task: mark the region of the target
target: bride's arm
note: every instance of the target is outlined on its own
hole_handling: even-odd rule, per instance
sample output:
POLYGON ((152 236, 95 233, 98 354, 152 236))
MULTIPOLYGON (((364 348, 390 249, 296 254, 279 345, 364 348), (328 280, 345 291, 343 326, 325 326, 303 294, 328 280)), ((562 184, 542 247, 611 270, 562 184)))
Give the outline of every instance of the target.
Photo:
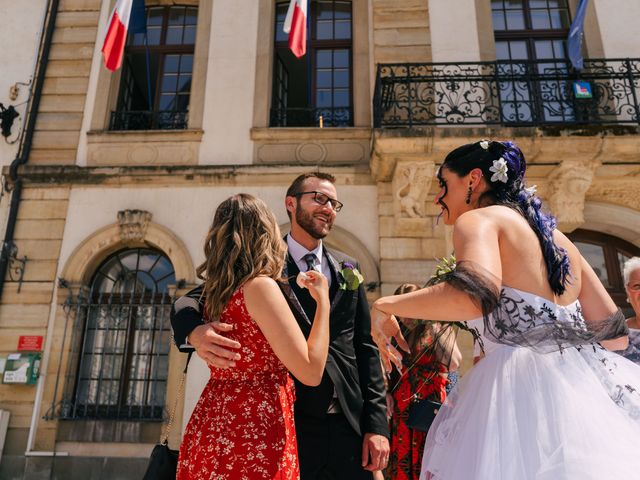
MULTIPOLYGON (((389 315, 419 319, 446 321, 469 320, 483 315, 478 301, 468 293, 445 282, 407 294, 382 297, 373 304, 373 308, 389 315)), ((498 229, 479 209, 463 214, 454 225, 453 242, 458 264, 474 270, 474 272, 498 292, 500 287, 501 269, 498 229)))
POLYGON ((456 221, 453 234, 453 241, 457 259, 457 265, 449 280, 440 284, 407 294, 382 297, 372 305, 372 336, 379 349, 383 363, 387 371, 391 371, 391 362, 400 368, 402 355, 391 343, 391 339, 395 338, 399 347, 406 351, 410 351, 408 345, 402 334, 394 316, 445 321, 456 321, 476 318, 483 314, 482 308, 495 303, 501 284, 501 265, 498 228, 477 209, 464 214, 456 221))
MULTIPOLYGON (((580 260, 580 272, 581 284, 579 299, 583 315, 585 320, 591 329, 596 331, 602 328, 599 323, 604 322, 617 312, 618 308, 613 300, 587 261, 581 255, 580 260)), ((621 335, 616 338, 600 341, 601 345, 610 350, 615 351, 627 349, 628 344, 628 335, 621 335)))
POLYGON ((446 283, 441 283, 437 285, 406 294, 382 297, 373 304, 373 309, 378 310, 384 314, 407 318, 443 321, 457 321, 473 319, 481 315, 481 310, 468 295, 446 283))

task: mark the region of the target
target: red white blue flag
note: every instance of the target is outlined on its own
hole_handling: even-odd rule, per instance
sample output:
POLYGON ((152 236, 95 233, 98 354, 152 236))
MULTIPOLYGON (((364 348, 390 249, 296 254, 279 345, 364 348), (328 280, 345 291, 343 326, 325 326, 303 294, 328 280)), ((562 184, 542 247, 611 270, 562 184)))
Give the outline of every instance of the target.
POLYGON ((307 9, 308 7, 307 0, 291 0, 284 23, 283 31, 289 35, 288 42, 289 47, 293 54, 298 58, 304 56, 306 52, 307 22, 307 9))
POLYGON ((126 42, 133 1, 134 0, 117 0, 109 22, 109 26, 106 32, 102 48, 105 67, 111 71, 117 70, 122 64, 124 48, 126 42))

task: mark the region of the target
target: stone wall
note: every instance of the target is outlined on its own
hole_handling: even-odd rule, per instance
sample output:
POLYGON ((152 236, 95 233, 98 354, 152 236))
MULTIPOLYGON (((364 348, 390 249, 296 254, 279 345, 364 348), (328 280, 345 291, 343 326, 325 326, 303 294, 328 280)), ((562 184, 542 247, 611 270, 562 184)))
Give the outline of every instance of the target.
MULTIPOLYGON (((27 256, 22 285, 10 278, 5 282, 0 310, 0 353, 4 356, 17 348, 18 337, 22 335, 38 335, 46 338, 51 314, 52 297, 56 277, 57 263, 63 236, 70 189, 56 187, 44 189, 27 188, 23 191, 17 220, 14 240, 20 256, 27 256)), ((0 384, 0 409, 10 410, 11 414, 3 458, 9 463, 0 470, 0 478, 6 478, 1 474, 4 468, 18 467, 25 461, 24 453, 27 448, 27 438, 34 408, 36 386, 7 385, 0 384)), ((55 436, 55 425, 46 425, 41 421, 42 426, 34 446, 37 449, 52 448, 55 436)))
POLYGON ((50 55, 33 142, 33 149, 28 162, 36 164, 75 164, 76 156, 86 99, 87 88, 96 39, 101 0, 61 0, 50 55))
POLYGON ((425 62, 431 61, 431 46, 428 9, 428 0, 372 0, 373 10, 372 28, 373 32, 373 59, 374 65, 380 63, 425 62))

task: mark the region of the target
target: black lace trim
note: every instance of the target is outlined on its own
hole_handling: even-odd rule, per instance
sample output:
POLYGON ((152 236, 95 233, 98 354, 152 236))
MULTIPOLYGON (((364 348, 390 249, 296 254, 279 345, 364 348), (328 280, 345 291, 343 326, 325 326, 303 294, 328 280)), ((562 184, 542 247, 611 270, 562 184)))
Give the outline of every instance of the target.
POLYGON ((595 343, 605 340, 615 339, 628 334, 628 329, 624 316, 619 309, 606 319, 586 322, 579 305, 574 309, 567 309, 561 319, 556 316, 557 307, 554 303, 544 302, 539 307, 516 295, 511 295, 505 290, 498 292, 496 282, 492 281, 490 273, 481 271, 479 267, 469 262, 460 262, 453 271, 446 274, 445 279, 450 285, 470 296, 483 312, 485 336, 497 343, 521 347, 526 347, 542 353, 561 351, 565 348, 595 343))

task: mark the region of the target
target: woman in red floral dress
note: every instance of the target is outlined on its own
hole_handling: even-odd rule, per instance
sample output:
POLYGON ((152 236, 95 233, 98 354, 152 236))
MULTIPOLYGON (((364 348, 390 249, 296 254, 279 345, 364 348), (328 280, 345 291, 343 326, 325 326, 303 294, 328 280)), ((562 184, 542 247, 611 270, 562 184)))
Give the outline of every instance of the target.
POLYGON ((218 207, 205 246, 206 261, 198 269, 198 275, 205 280, 199 301, 194 300, 194 308, 204 307, 205 319, 215 318, 234 327, 227 335, 232 340, 241 341, 240 356, 233 369, 211 368, 211 376, 190 418, 180 449, 177 480, 255 480, 259 479, 288 480, 299 479, 299 473, 293 412, 294 386, 287 369, 305 384, 316 385, 320 382, 327 358, 329 333, 329 304, 327 280, 323 275, 314 271, 301 280, 318 304, 310 337, 305 339, 276 282, 281 273, 286 251, 274 215, 261 200, 246 194, 238 194, 229 198, 218 207))
MULTIPOLYGON (((445 389, 448 383, 447 376, 448 369, 456 370, 461 357, 453 337, 445 342, 442 338, 437 338, 437 327, 423 322, 413 322, 409 319, 401 319, 411 325, 411 330, 403 322, 402 326, 411 349, 411 354, 403 362, 403 374, 394 372, 389 385, 393 408, 391 419, 391 452, 387 472, 391 480, 419 480, 426 434, 427 433, 409 428, 406 423, 412 403, 426 398, 443 402, 446 396, 445 389), (439 354, 423 353, 425 349, 436 341, 441 343, 435 348, 428 348, 429 352, 433 351, 439 354)), ((403 294, 420 289, 416 284, 402 284, 394 294, 403 294)))

